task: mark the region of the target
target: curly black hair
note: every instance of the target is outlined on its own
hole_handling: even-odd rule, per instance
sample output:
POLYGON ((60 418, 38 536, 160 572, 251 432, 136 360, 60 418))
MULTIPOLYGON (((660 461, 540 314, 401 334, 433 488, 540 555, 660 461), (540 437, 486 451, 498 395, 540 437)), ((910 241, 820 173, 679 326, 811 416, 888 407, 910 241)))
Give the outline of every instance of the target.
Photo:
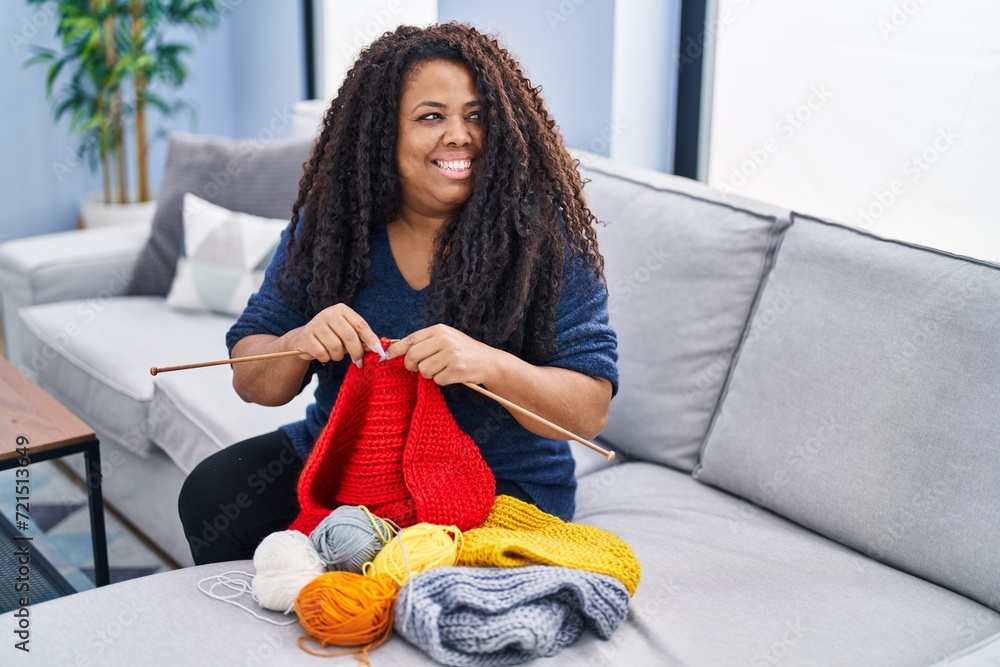
POLYGON ((421 62, 444 60, 463 64, 472 76, 482 108, 484 147, 476 168, 471 195, 439 233, 426 303, 426 323, 445 323, 480 341, 535 363, 543 363, 555 349, 555 315, 561 292, 563 266, 568 257, 591 265, 595 278, 603 275, 603 259, 597 247, 593 216, 582 197, 582 179, 536 87, 525 77, 515 59, 493 38, 467 25, 451 23, 422 28, 404 26, 383 35, 361 52, 324 117, 323 127, 301 179, 291 224, 293 243, 283 274, 284 286, 307 284, 308 303, 300 305, 310 317, 336 302, 350 303, 357 289, 369 278, 369 235, 393 221, 400 200, 395 154, 399 100, 408 77, 421 62))

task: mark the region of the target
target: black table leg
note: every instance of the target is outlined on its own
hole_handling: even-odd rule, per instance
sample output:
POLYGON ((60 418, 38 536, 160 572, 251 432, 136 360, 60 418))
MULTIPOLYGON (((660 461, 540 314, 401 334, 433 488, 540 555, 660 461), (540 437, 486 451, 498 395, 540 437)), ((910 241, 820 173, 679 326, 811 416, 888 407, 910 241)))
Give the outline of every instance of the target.
POLYGON ((106 533, 103 509, 103 500, 101 484, 102 480, 99 445, 98 441, 94 440, 86 446, 84 451, 87 480, 88 496, 95 571, 95 582, 97 586, 103 586, 110 583, 106 533))

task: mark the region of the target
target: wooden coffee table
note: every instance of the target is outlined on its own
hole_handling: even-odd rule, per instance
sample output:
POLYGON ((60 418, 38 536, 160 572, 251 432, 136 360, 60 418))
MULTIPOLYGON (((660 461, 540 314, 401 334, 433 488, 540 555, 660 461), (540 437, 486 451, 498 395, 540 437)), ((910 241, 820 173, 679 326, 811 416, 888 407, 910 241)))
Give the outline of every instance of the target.
POLYGON ((101 485, 102 477, 100 459, 99 442, 93 430, 29 379, 5 359, 0 357, 0 459, 0 470, 17 468, 15 488, 4 492, 14 491, 16 507, 15 534, 28 543, 26 532, 30 529, 31 464, 83 452, 85 461, 96 586, 109 584, 109 570, 101 485))

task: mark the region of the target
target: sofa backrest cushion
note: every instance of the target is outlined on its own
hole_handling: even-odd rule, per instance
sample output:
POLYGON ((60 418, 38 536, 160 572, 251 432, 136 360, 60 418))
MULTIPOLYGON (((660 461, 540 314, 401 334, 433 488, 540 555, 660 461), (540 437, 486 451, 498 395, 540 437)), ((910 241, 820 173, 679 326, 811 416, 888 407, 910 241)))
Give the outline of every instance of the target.
POLYGON ((183 197, 188 192, 224 208, 265 218, 290 219, 304 165, 309 155, 313 139, 309 137, 268 142, 207 137, 176 132, 170 134, 166 167, 157 199, 157 207, 150 236, 136 263, 128 290, 129 295, 166 296, 170 289, 183 243, 183 197))
POLYGON ((718 414, 703 451, 696 478, 749 499, 807 527, 888 564, 951 589, 1000 611, 1000 358, 1000 267, 882 239, 842 227, 796 216, 783 242, 753 318, 755 326, 741 348, 718 414))
POLYGON ((777 241, 789 222, 789 212, 748 200, 724 195, 694 181, 628 166, 586 154, 580 156, 586 201, 596 217, 607 225, 597 226, 600 248, 606 260, 610 319, 619 339, 620 390, 612 403, 609 421, 601 439, 625 455, 689 471, 694 467, 734 354, 761 282, 770 265, 777 241))

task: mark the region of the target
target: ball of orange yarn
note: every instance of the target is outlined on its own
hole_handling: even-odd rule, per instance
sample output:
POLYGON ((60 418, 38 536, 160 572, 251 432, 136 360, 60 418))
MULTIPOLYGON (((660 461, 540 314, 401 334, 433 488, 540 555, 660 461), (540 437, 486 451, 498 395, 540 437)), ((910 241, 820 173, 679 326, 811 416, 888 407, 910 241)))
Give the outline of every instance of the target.
MULTIPOLYGON (((331 571, 317 577, 302 588, 295 602, 295 609, 301 624, 308 634, 323 646, 357 647, 365 652, 380 645, 391 635, 392 627, 393 605, 399 587, 387 576, 368 577, 351 572, 331 571)), ((329 655, 324 653, 316 653, 303 646, 300 640, 300 647, 315 655, 329 655)))

